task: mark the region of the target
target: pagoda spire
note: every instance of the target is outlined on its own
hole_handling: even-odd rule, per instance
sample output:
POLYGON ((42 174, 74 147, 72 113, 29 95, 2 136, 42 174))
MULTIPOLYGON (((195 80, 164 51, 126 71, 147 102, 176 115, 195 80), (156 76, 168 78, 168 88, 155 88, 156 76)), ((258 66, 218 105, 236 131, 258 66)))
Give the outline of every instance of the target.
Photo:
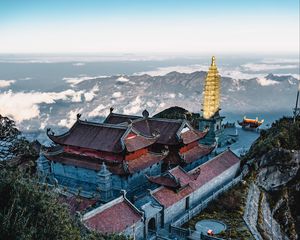
POLYGON ((208 119, 209 119, 215 115, 219 110, 220 106, 220 78, 216 64, 215 57, 213 56, 212 58, 211 65, 207 74, 205 81, 203 95, 204 96, 203 101, 203 118, 208 119))

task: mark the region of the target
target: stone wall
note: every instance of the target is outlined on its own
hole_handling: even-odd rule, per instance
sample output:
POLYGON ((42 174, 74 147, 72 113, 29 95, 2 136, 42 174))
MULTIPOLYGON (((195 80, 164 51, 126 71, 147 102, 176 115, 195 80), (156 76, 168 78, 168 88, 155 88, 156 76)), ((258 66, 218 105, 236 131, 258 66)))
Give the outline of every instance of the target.
POLYGON ((240 164, 241 163, 238 163, 233 166, 225 171, 220 175, 216 177, 212 180, 208 182, 197 190, 193 192, 188 196, 187 196, 178 202, 169 207, 164 210, 164 222, 165 224, 170 223, 180 216, 186 212, 186 198, 189 197, 190 204, 189 204, 191 208, 196 205, 203 200, 205 200, 208 196, 212 194, 221 188, 227 183, 234 179, 235 176, 239 168, 240 164))
POLYGON ((209 156, 205 156, 201 158, 183 167, 185 169, 183 170, 189 171, 203 164, 209 160, 210 160, 209 156))
POLYGON ((132 239, 138 239, 136 240, 144 239, 144 225, 143 221, 141 221, 137 223, 128 227, 128 228, 121 233, 122 234, 123 234, 130 237, 132 239))
MULTIPOLYGON (((51 162, 51 170, 53 177, 57 179, 58 184, 66 187, 73 192, 77 192, 79 185, 81 190, 85 196, 95 194, 97 193, 97 184, 98 178, 97 173, 99 172, 92 170, 63 164, 56 162, 57 163, 51 162)), ((128 176, 112 175, 112 188, 114 192, 118 192, 121 190, 125 190, 131 192, 141 189, 143 189, 146 184, 148 184, 148 180, 146 179, 145 174, 149 175, 147 176, 159 175, 161 171, 161 163, 158 163, 151 166, 128 176)))
POLYGON ((126 184, 127 185, 126 188, 122 188, 125 189, 127 189, 128 192, 130 192, 143 188, 143 185, 148 184, 148 181, 145 175, 151 176, 155 176, 161 174, 161 163, 157 163, 159 164, 155 164, 145 169, 139 171, 135 173, 128 176, 126 184))

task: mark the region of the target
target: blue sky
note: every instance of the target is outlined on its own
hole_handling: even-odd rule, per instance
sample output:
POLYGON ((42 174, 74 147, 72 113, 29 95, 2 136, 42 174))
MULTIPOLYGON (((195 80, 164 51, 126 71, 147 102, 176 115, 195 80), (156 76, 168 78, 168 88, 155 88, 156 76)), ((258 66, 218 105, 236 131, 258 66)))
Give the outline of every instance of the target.
POLYGON ((0 0, 0 53, 19 52, 47 52, 51 53, 64 52, 159 52, 199 53, 215 51, 219 53, 241 53, 246 52, 259 53, 299 53, 299 0, 270 1, 254 0, 250 1, 216 0, 212 1, 190 0, 173 1, 169 0, 127 0, 88 0, 84 1, 74 0, 70 1, 56 0, 0 0))

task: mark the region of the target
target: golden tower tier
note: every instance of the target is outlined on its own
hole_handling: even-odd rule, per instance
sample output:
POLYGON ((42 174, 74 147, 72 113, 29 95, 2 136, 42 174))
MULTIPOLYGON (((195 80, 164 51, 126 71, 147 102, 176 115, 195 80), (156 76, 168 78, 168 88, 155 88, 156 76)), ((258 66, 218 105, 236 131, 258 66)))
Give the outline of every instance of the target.
POLYGON ((220 106, 220 78, 217 67, 215 62, 215 58, 213 55, 211 65, 207 74, 205 81, 203 95, 203 118, 205 119, 209 119, 215 115, 219 110, 220 106))

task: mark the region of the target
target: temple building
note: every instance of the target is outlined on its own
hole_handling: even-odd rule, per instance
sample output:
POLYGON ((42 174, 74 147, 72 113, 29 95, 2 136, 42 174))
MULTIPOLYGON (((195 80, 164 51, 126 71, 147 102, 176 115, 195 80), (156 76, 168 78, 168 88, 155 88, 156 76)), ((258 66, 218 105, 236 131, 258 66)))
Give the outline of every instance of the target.
POLYGON ((256 129, 263 124, 264 120, 265 119, 259 120, 258 121, 258 117, 255 119, 246 118, 246 117, 245 115, 243 119, 240 123, 238 120, 238 124, 244 129, 256 129))
POLYGON ((224 189, 241 178, 236 178, 240 170, 240 160, 229 148, 217 155, 215 149, 217 144, 221 145, 223 135, 222 118, 219 114, 220 106, 220 79, 215 62, 214 56, 207 76, 204 89, 203 113, 199 126, 201 130, 195 129, 186 119, 167 119, 150 117, 148 112, 144 110, 141 116, 137 116, 114 113, 112 108, 103 123, 81 120, 81 115, 77 114, 77 120, 69 130, 59 135, 55 134, 51 129, 47 129, 47 134, 52 143, 50 147, 42 146, 37 164, 40 180, 49 184, 62 194, 61 200, 69 204, 72 213, 77 212, 86 228, 106 234, 114 233, 126 235, 135 239, 155 239, 156 234, 162 229, 167 232, 171 223, 188 214, 188 218, 197 213, 199 205, 201 209, 215 193, 224 189))
POLYGON ((132 124, 133 128, 147 136, 151 136, 152 134, 159 133, 159 136, 157 140, 150 148, 152 152, 161 152, 168 151, 167 157, 163 159, 162 172, 169 168, 179 165, 186 169, 190 169, 201 164, 199 163, 207 160, 206 156, 212 152, 215 147, 214 143, 210 146, 199 144, 199 140, 205 138, 208 132, 207 129, 201 131, 194 129, 188 121, 184 119, 172 119, 148 118, 148 112, 144 112, 142 117, 113 113, 112 108, 110 113, 104 121, 104 123, 123 125, 128 123, 132 124))
POLYGON ((202 115, 199 122, 199 129, 202 131, 206 129, 210 129, 205 139, 203 139, 202 143, 211 145, 216 141, 219 147, 225 144, 225 140, 224 131, 222 124, 224 117, 220 116, 219 112, 220 110, 220 90, 221 86, 220 81, 220 76, 217 69, 215 57, 213 55, 211 65, 207 74, 204 85, 203 98, 203 104, 202 115))
POLYGON ((231 182, 239 171, 240 163, 239 159, 231 150, 227 150, 200 166, 190 171, 186 171, 179 166, 167 171, 163 176, 159 176, 149 177, 149 180, 158 185, 156 189, 147 191, 141 196, 130 201, 126 198, 126 194, 112 201, 84 214, 82 218, 83 223, 90 229, 104 233, 121 233, 136 239, 152 239, 160 229, 164 228, 184 214, 191 211, 201 203, 209 196, 220 189, 226 184, 231 182))
POLYGON ((114 114, 112 111, 103 123, 82 121, 79 114, 76 121, 69 131, 61 135, 56 135, 48 128, 47 135, 55 145, 54 147, 44 148, 38 162, 41 176, 73 193, 86 197, 100 196, 101 201, 106 202, 120 195, 120 190, 125 190, 132 195, 137 194, 146 187, 150 188, 154 186, 146 177, 158 175, 175 166, 181 166, 185 169, 189 170, 208 160, 208 155, 213 151, 214 146, 203 145, 197 142, 206 136, 207 131, 201 132, 195 129, 185 120, 177 120, 149 118, 149 113, 145 110, 142 117, 114 114))

